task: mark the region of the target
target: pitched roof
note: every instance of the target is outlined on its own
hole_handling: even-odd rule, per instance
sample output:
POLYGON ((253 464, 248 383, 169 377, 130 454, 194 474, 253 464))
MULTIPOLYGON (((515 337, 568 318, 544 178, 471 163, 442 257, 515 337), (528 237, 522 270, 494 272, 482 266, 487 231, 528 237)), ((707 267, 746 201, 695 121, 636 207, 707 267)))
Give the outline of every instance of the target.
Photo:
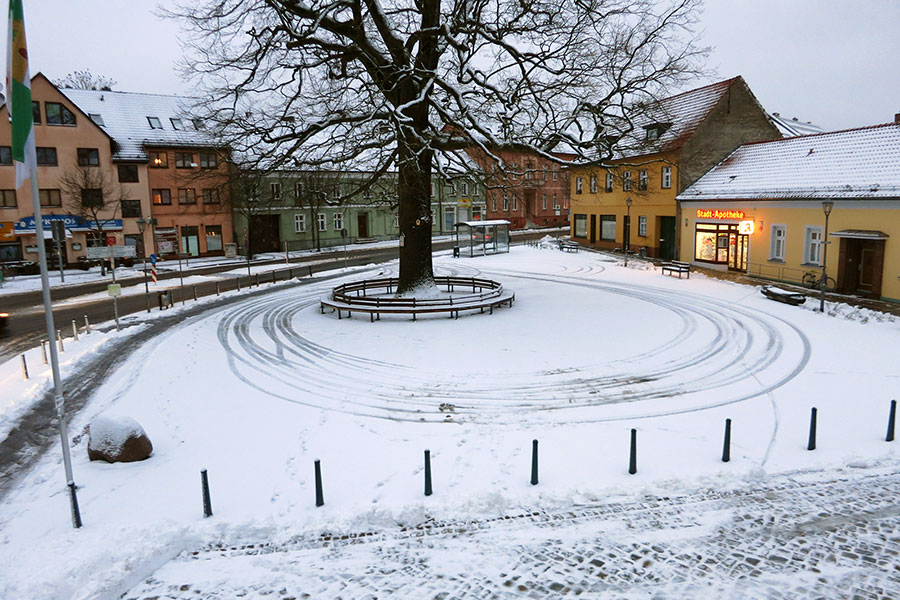
POLYGON ((742 145, 678 196, 678 200, 737 199, 900 198, 900 124, 891 123, 867 127, 742 145))
POLYGON ((671 151, 680 148, 693 134, 731 87, 743 78, 739 76, 733 78, 684 92, 658 101, 646 107, 645 112, 636 119, 636 126, 628 141, 621 144, 623 156, 633 156, 637 154, 647 154, 671 151), (665 127, 657 139, 649 139, 645 136, 646 128, 659 124, 665 127))
POLYGON ((61 93, 88 115, 118 143, 118 149, 113 160, 147 160, 146 147, 163 146, 209 147, 215 145, 208 133, 196 127, 189 115, 190 106, 197 100, 185 97, 127 92, 61 89, 61 93), (160 128, 153 128, 148 117, 158 117, 160 128), (175 124, 180 120, 182 129, 176 129, 175 124))

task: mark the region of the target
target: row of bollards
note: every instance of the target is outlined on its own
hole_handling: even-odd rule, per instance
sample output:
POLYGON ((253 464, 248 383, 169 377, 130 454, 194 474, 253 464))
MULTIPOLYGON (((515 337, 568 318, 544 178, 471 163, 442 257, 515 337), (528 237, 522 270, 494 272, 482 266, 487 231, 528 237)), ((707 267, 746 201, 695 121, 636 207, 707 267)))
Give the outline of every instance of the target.
MULTIPOLYGON (((321 463, 319 459, 314 459, 315 494, 315 506, 320 507, 324 505, 321 463)), ((430 450, 424 450, 424 496, 433 496, 433 488, 430 450)), ((207 471, 203 468, 201 475, 204 517, 212 517, 212 512, 207 471)), ((637 474, 637 430, 633 428, 630 431, 630 446, 628 474, 637 474)), ((538 485, 539 481, 538 472, 538 439, 533 439, 532 444, 530 485, 538 485)), ((725 424, 723 450, 721 460, 725 462, 730 462, 731 431, 732 419, 726 418, 725 424)), ((894 441, 897 400, 891 400, 887 434, 885 440, 889 442, 894 441)), ((809 438, 807 449, 814 450, 816 443, 817 410, 814 406, 811 410, 809 438)))
MULTIPOLYGON (((27 363, 26 354, 21 354, 21 366, 23 378, 26 381, 30 379, 29 369, 27 363)), ((41 356, 43 365, 48 365, 47 339, 41 342, 41 356)), ((58 346, 58 350, 61 354, 65 352, 62 330, 57 329, 56 334, 58 346)), ((71 321, 72 327, 72 335, 75 342, 79 341, 79 333, 76 321, 74 319, 71 321)), ((90 334, 90 325, 87 315, 84 315, 85 325, 85 334, 90 334)))

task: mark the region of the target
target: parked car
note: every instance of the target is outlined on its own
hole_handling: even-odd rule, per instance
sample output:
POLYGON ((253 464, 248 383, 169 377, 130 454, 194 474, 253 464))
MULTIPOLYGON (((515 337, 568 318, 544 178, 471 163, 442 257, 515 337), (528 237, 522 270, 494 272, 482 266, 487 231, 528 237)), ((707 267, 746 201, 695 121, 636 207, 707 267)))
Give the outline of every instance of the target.
POLYGON ((5 312, 0 312, 0 334, 8 327, 9 314, 5 312))
POLYGON ((40 274, 40 267, 38 262, 32 261, 26 261, 12 261, 6 262, 1 265, 5 275, 9 276, 24 275, 31 275, 40 274))

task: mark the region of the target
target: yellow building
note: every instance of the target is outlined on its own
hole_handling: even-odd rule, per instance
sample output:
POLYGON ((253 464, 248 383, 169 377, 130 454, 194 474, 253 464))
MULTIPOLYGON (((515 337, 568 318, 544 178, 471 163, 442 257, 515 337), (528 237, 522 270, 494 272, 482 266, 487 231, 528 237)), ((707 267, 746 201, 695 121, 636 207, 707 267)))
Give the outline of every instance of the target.
POLYGON ((781 135, 740 76, 664 99, 642 110, 637 124, 631 133, 614 141, 614 160, 607 161, 609 166, 572 168, 569 175, 571 204, 571 235, 574 240, 599 248, 641 250, 648 256, 668 259, 677 257, 680 230, 677 226, 680 216, 676 196, 741 143, 754 140, 777 138, 781 135))
POLYGON ((764 279, 818 285, 824 261, 828 286, 840 293, 900 302, 900 114, 891 124, 756 143, 745 144, 678 196, 684 218, 681 224, 681 258, 709 268, 739 270, 764 279))

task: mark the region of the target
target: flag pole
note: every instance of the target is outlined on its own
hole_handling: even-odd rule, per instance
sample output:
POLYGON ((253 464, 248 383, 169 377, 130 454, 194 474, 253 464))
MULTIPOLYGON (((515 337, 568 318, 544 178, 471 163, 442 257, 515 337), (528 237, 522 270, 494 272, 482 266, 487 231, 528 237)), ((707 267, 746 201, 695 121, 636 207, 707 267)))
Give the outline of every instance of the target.
POLYGON ((32 111, 30 72, 28 66, 22 0, 11 0, 9 17, 8 80, 9 105, 12 124, 12 152, 16 167, 17 188, 24 187, 25 169, 30 183, 41 275, 43 303, 49 344, 55 404, 61 441, 66 480, 69 491, 73 527, 78 528, 82 525, 77 499, 69 447, 65 407, 56 341, 56 332, 50 294, 49 275, 37 176, 36 149, 32 111))

